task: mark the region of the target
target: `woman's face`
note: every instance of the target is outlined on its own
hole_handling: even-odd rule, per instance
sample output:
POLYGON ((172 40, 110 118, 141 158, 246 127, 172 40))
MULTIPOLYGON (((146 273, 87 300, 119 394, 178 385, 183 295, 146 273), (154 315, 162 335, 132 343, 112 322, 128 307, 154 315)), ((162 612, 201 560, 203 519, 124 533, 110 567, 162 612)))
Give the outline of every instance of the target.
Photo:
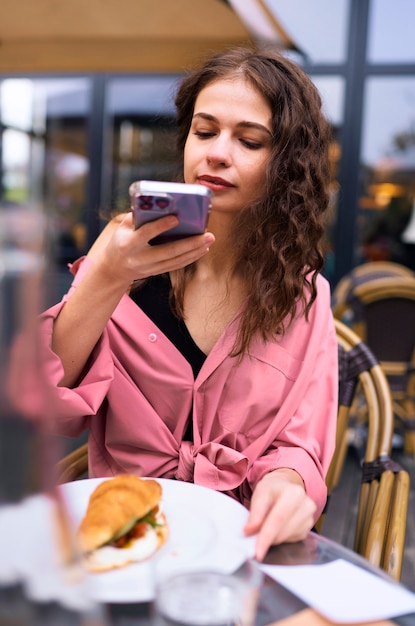
POLYGON ((266 167, 271 151, 271 109, 264 97, 244 79, 235 77, 228 79, 220 79, 209 84, 201 91, 196 99, 192 123, 184 151, 184 175, 186 183, 201 184, 211 189, 214 193, 212 210, 223 212, 234 212, 249 204, 263 193, 266 175, 266 167))

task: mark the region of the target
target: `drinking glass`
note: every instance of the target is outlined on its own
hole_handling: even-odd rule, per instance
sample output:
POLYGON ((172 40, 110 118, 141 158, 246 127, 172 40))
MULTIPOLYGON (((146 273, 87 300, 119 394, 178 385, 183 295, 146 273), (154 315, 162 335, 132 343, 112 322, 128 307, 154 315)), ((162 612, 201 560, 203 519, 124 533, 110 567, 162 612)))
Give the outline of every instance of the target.
POLYGON ((152 620, 153 626, 254 626, 261 583, 263 576, 257 564, 250 559, 238 570, 232 574, 210 571, 176 573, 160 581, 156 586, 155 598, 152 609, 152 620))

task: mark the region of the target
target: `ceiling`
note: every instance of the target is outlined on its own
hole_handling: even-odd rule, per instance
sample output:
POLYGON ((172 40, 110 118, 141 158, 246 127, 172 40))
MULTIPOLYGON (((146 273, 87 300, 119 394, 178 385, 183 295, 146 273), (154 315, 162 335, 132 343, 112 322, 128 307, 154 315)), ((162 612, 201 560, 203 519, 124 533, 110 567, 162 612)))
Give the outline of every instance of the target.
POLYGON ((251 37, 250 32, 229 4, 222 0, 0 0, 0 72, 51 71, 63 72, 90 71, 173 71, 184 68, 209 52, 231 45, 247 42, 251 37))

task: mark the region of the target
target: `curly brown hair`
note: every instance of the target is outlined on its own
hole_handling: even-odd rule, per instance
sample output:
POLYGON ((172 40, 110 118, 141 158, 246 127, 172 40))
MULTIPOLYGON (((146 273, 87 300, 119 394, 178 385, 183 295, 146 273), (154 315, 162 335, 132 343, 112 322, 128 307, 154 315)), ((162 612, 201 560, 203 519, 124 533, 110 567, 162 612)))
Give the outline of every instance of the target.
MULTIPOLYGON (((274 338, 277 333, 284 333, 298 312, 299 302, 306 319, 317 294, 316 279, 324 264, 322 242, 325 229, 325 214, 328 208, 330 179, 329 152, 331 129, 321 110, 322 102, 317 89, 309 77, 298 65, 276 50, 239 47, 218 53, 211 57, 197 70, 192 72, 181 81, 175 100, 177 115, 177 144, 181 157, 189 133, 196 99, 201 90, 213 81, 237 75, 249 81, 269 102, 272 113, 272 147, 266 175, 266 187, 259 201, 241 210, 236 219, 233 239, 230 243, 235 252, 234 267, 242 274, 247 285, 248 299, 241 316, 239 332, 232 354, 240 355, 247 351, 254 336, 259 333, 263 340, 274 338)), ((184 286, 191 267, 180 271, 174 293, 174 306, 179 315, 183 315, 184 286)))

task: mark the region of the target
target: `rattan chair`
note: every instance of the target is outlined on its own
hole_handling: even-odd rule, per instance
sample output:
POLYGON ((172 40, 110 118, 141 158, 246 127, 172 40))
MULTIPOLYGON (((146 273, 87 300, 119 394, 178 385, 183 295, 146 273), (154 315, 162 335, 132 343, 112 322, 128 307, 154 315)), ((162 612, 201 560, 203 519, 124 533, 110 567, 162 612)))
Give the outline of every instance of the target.
POLYGON ((415 455, 415 276, 373 279, 357 286, 348 300, 348 320, 350 325, 377 357, 387 377, 391 389, 397 430, 401 430, 404 438, 404 451, 415 455))
POLYGON ((57 480, 58 484, 69 482, 82 478, 88 478, 88 444, 85 443, 68 454, 57 463, 57 480))
POLYGON ((402 277, 415 277, 415 273, 407 267, 398 263, 385 261, 377 261, 361 264, 353 269, 340 279, 333 291, 332 296, 332 309, 336 318, 342 319, 349 308, 349 300, 352 296, 356 287, 369 281, 385 278, 402 277))
MULTIPOLYGON (((367 425, 367 434, 361 480, 354 540, 354 550, 396 578, 400 579, 403 559, 409 492, 409 474, 390 458, 393 430, 393 417, 392 402, 389 386, 383 370, 370 350, 353 331, 340 321, 335 320, 339 349, 339 402, 337 435, 335 453, 326 478, 328 493, 328 505, 330 501, 330 496, 338 484, 348 446, 348 433, 350 409, 357 394, 364 400, 367 425)), ((324 533, 324 523, 328 506, 316 524, 316 530, 324 533)))
MULTIPOLYGON (((329 500, 332 492, 337 486, 340 478, 349 444, 350 422, 351 409, 357 397, 363 407, 361 411, 367 430, 364 457, 364 462, 370 463, 380 456, 385 457, 390 456, 393 425, 393 419, 391 409, 391 401, 387 382, 375 358, 367 347, 361 342, 360 338, 343 323, 335 319, 335 323, 339 354, 339 400, 335 452, 326 477, 329 500)), ((316 530, 321 531, 324 521, 324 514, 318 521, 316 530)), ((366 497, 366 488, 363 487, 362 498, 366 497)), ((357 534, 360 532, 361 522, 359 522, 357 534)))
POLYGON ((372 563, 379 565, 396 579, 400 580, 403 560, 406 530, 410 484, 409 474, 403 470, 397 471, 385 470, 375 482, 376 487, 370 516, 366 516, 369 520, 361 537, 361 545, 356 550, 372 563))

